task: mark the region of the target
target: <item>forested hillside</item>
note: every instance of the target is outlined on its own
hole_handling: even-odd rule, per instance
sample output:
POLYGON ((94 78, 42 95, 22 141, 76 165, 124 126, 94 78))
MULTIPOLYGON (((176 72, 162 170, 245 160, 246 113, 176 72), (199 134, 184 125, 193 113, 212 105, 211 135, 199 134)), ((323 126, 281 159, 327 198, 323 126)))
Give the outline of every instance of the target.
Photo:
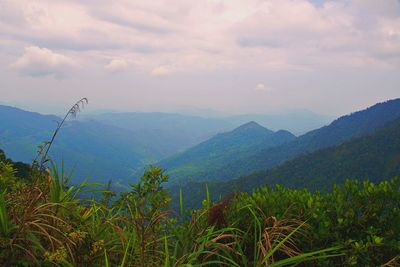
POLYGON ((289 132, 283 130, 274 132, 265 128, 254 122, 249 122, 237 128, 230 132, 218 134, 218 135, 177 155, 160 162, 159 165, 167 170, 171 183, 183 183, 192 180, 208 180, 206 179, 218 180, 219 176, 211 177, 206 174, 220 168, 240 158, 244 158, 250 156, 256 151, 265 148, 276 146, 295 139, 295 136, 289 132))
POLYGON ((347 178, 366 179, 376 182, 395 176, 400 176, 400 117, 384 127, 377 130, 370 135, 361 137, 334 147, 320 150, 307 155, 301 156, 293 160, 289 161, 274 169, 259 172, 246 177, 241 178, 238 184, 239 188, 248 190, 261 184, 273 184, 278 183, 290 187, 304 187, 316 190, 329 190, 333 183, 340 184, 347 178))
MULTIPOLYGON (((263 185, 271 185, 280 184, 290 187, 327 191, 331 190, 333 184, 341 184, 346 179, 369 179, 374 182, 378 182, 396 176, 400 176, 400 117, 395 120, 367 135, 352 140, 333 147, 323 149, 304 155, 297 157, 269 170, 258 171, 253 174, 224 182, 217 182, 209 181, 208 185, 211 195, 216 199, 221 196, 237 191, 250 191, 263 185)), ((187 196, 186 201, 195 204, 204 197, 205 183, 191 183, 183 187, 184 196, 187 196)), ((177 192, 178 188, 174 188, 175 195, 177 192)))
POLYGON ((218 179, 225 179, 247 175, 259 170, 268 169, 278 165, 283 162, 304 154, 309 153, 324 148, 340 144, 353 138, 371 133, 378 128, 395 119, 400 116, 400 99, 396 99, 380 103, 361 111, 356 112, 339 118, 329 125, 305 134, 290 142, 285 143, 281 145, 257 151, 252 155, 248 157, 235 160, 224 166, 216 170, 211 170, 206 173, 206 177, 218 177, 218 179))

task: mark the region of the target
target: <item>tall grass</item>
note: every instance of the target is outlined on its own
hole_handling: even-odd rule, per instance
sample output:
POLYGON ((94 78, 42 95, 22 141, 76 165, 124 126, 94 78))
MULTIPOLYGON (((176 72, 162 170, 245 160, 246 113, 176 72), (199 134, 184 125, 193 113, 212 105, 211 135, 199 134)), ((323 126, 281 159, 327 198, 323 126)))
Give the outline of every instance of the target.
MULTIPOLYGON (((216 223, 212 224, 210 211, 221 203, 211 204, 200 210, 192 211, 190 219, 177 219, 180 215, 168 210, 169 194, 161 185, 168 180, 161 169, 152 167, 147 170, 139 183, 132 185, 132 191, 124 194, 109 205, 93 199, 83 200, 77 198, 79 192, 89 187, 87 183, 74 187, 66 185, 70 177, 64 173, 63 168, 59 171, 53 163, 51 171, 41 174, 40 179, 34 179, 35 183, 25 185, 18 190, 0 193, 0 227, 3 248, 0 254, 0 261, 10 265, 20 265, 97 266, 262 266, 281 263, 273 257, 276 252, 289 251, 295 241, 295 237, 304 225, 300 223, 296 229, 288 222, 276 221, 272 224, 262 224, 263 218, 254 216, 257 232, 253 236, 235 226, 226 226, 216 223), (245 248, 249 237, 254 238, 254 254, 249 254, 245 248)), ((318 251, 311 254, 287 253, 285 259, 292 258, 290 264, 317 258, 321 253, 325 254, 338 250, 334 249, 318 251)))

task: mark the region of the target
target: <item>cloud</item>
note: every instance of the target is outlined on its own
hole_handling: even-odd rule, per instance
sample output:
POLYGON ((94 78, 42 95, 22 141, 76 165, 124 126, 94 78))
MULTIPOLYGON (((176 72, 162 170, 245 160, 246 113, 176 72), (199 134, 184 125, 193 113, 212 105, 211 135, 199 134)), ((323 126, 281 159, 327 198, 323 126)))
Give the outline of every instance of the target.
POLYGON ((106 65, 104 67, 106 70, 113 73, 122 71, 128 68, 129 67, 129 63, 126 60, 122 59, 113 59, 106 65))
POLYGON ((393 16, 393 10, 400 10, 400 2, 391 0, 383 2, 369 1, 326 1, 317 6, 307 1, 289 1, 283 0, 274 2, 267 1, 259 5, 258 10, 250 14, 235 26, 234 33, 238 46, 251 52, 258 51, 264 59, 270 54, 279 54, 289 68, 293 66, 316 69, 328 66, 347 66, 368 67, 359 62, 373 62, 377 66, 384 64, 400 67, 398 62, 379 56, 383 54, 396 52, 400 56, 394 47, 400 47, 400 39, 390 38, 389 33, 394 33, 399 30, 398 22, 399 16, 393 16))
POLYGON ((107 8, 98 7, 91 10, 91 14, 96 18, 100 20, 112 23, 119 26, 130 28, 141 33, 160 34, 166 34, 170 33, 175 26, 173 25, 173 21, 169 20, 165 18, 160 14, 160 10, 155 11, 148 8, 144 8, 140 6, 130 3, 117 2, 112 5, 108 5, 107 8))
POLYGON ((24 54, 19 58, 12 65, 11 63, 11 68, 17 70, 20 74, 34 77, 38 76, 42 76, 53 75, 59 77, 63 76, 74 64, 73 60, 61 54, 52 51, 46 48, 42 48, 35 46, 31 46, 25 48, 24 54))
POLYGON ((0 92, 8 98, 20 99, 28 94, 20 88, 33 91, 53 92, 54 87, 61 88, 62 84, 77 95, 83 90, 103 103, 119 102, 118 97, 123 98, 129 108, 133 102, 138 105, 154 104, 154 91, 160 94, 159 101, 165 104, 190 104, 218 108, 223 105, 234 110, 239 106, 255 107, 258 102, 259 107, 286 105, 305 105, 334 110, 338 107, 368 98, 371 104, 378 98, 398 97, 400 58, 400 2, 396 0, 379 1, 375 0, 212 0, 206 1, 184 0, 164 0, 142 1, 120 0, 111 1, 101 0, 34 0, 0 0, 0 92), (80 72, 74 71, 74 79, 65 79, 60 83, 51 77, 68 74, 78 66, 80 72), (115 72, 122 71, 127 68, 136 70, 129 75, 104 75, 104 71, 115 72), (32 76, 47 75, 47 79, 20 79, 19 74, 32 76), (15 72, 7 72, 12 61, 15 72), (153 77, 169 75, 168 79, 157 79, 153 77), (257 83, 265 84, 256 90, 257 83), (337 99, 327 103, 326 98, 337 99), (229 93, 230 99, 222 100, 229 93))
MULTIPOLYGON (((288 0, 272 1, 268 0, 228 1, 190 1, 172 0, 167 2, 160 0, 146 2, 123 0, 109 2, 99 0, 101 4, 94 6, 92 1, 34 1, 27 6, 23 0, 14 0, 0 8, 0 40, 16 39, 29 45, 35 45, 54 50, 66 50, 81 53, 81 57, 92 61, 92 52, 96 50, 98 57, 140 61, 144 71, 163 62, 174 62, 174 66, 184 71, 208 71, 212 69, 227 69, 249 67, 267 70, 274 69, 317 69, 323 66, 362 66, 362 62, 373 62, 377 65, 385 64, 400 67, 400 62, 392 59, 400 57, 399 18, 400 3, 395 0, 380 1, 368 0, 309 1, 305 0, 292 1, 288 0)), ((164 73, 168 71, 153 70, 157 73, 164 73)))
POLYGON ((166 76, 172 73, 172 70, 170 66, 162 65, 163 66, 159 66, 155 68, 151 71, 151 75, 156 76, 166 76))
POLYGON ((273 91, 273 88, 265 86, 263 83, 258 83, 255 88, 256 91, 269 92, 273 91))

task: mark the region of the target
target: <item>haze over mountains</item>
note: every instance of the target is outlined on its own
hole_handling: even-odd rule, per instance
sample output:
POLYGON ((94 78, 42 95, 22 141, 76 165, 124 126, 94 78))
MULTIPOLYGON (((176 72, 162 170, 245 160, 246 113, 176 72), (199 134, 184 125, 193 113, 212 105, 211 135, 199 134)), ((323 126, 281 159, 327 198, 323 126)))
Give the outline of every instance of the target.
POLYGON ((276 131, 284 129, 296 135, 300 135, 305 133, 311 130, 316 129, 331 122, 335 118, 331 116, 322 115, 312 112, 305 110, 294 110, 285 112, 268 114, 248 114, 242 115, 230 116, 226 118, 229 122, 233 123, 236 125, 241 125, 250 121, 255 121, 261 125, 269 129, 276 131))
MULTIPOLYGON (((218 162, 214 161, 211 167, 206 167, 201 170, 196 171, 202 175, 197 177, 197 180, 223 180, 250 174, 256 171, 270 168, 278 165, 283 162, 304 154, 309 153, 324 148, 340 144, 353 138, 368 134, 380 127, 400 116, 400 100, 398 99, 377 104, 364 110, 353 113, 339 118, 327 126, 311 131, 288 142, 284 142, 280 145, 270 145, 259 144, 256 149, 252 149, 250 154, 240 154, 232 156, 230 160, 218 165, 218 162)), ((169 160, 165 160, 165 167, 172 167, 171 172, 172 179, 174 179, 173 174, 178 171, 180 177, 192 175, 190 171, 184 169, 184 166, 179 166, 169 163, 169 160)), ((191 162, 185 162, 186 166, 190 166, 191 162)), ((198 168, 199 164, 193 164, 198 168)))
MULTIPOLYGON (((270 181, 277 181, 279 175, 286 176, 288 168, 275 170, 277 166, 292 166, 291 171, 301 170, 287 183, 297 185, 310 173, 301 168, 307 155, 315 152, 322 157, 321 162, 338 166, 335 157, 320 149, 331 148, 353 139, 369 135, 400 116, 400 99, 394 99, 339 118, 328 125, 312 131, 298 137, 286 130, 272 130, 252 121, 239 125, 234 124, 250 115, 224 118, 205 118, 178 114, 158 113, 109 113, 87 116, 80 120, 70 120, 65 125, 53 146, 50 155, 59 164, 63 161, 68 169, 74 169, 73 182, 78 182, 87 177, 94 181, 107 181, 111 179, 127 184, 138 178, 147 164, 160 164, 170 176, 170 187, 177 185, 198 187, 197 182, 209 181, 213 182, 230 180, 243 176, 253 177, 247 185, 257 186, 270 181), (299 160, 289 164, 293 159, 299 160)), ((0 106, 0 146, 10 158, 16 161, 31 162, 35 155, 37 145, 48 139, 59 121, 59 116, 43 115, 6 106, 0 106)), ((315 163, 308 168, 316 169, 319 161, 310 156, 306 161, 315 163)), ((351 145, 351 151, 359 151, 351 145)), ((318 182, 324 180, 317 175, 318 182)), ((272 119, 265 114, 264 118, 272 119)), ((233 187, 223 185, 227 189, 233 187)), ((236 185, 243 183, 235 181, 236 185)))
POLYGON ((143 145, 157 148, 157 153, 154 158, 159 159, 165 158, 199 143, 211 137, 217 133, 225 131, 234 128, 233 124, 227 121, 211 118, 204 118, 196 116, 191 116, 178 114, 154 112, 144 113, 132 112, 134 113, 108 113, 87 117, 85 120, 97 121, 117 128, 128 130, 137 138, 141 140, 143 145))
MULTIPOLYGON (((130 132, 123 129, 113 128, 95 121, 83 122, 73 120, 66 123, 56 141, 50 152, 51 157, 60 165, 63 160, 68 170, 75 168, 74 182, 78 182, 87 176, 94 180, 115 179, 130 176, 133 169, 141 166, 151 159, 150 157, 155 154, 151 147, 144 147, 141 141, 134 137, 130 132)), ((61 119, 55 116, 46 116, 36 113, 23 111, 15 108, 0 106, 0 145, 7 155, 14 160, 31 163, 36 155, 37 146, 49 139, 57 124, 61 119)))
MULTIPOLYGON (((68 169, 74 169, 73 181, 78 182, 87 177, 93 180, 104 181, 109 179, 129 181, 134 175, 138 176, 146 165, 153 163, 181 152, 210 138, 216 134, 231 130, 240 125, 232 117, 222 118, 207 118, 169 113, 145 113, 109 113, 85 116, 77 120, 69 120, 64 126, 52 148, 50 155, 59 165, 63 161, 68 169)), ((0 105, 0 146, 11 159, 31 163, 36 155, 37 146, 50 138, 52 132, 61 120, 58 116, 50 115, 44 115, 7 106, 0 105)), ((316 115, 314 122, 321 118, 316 115)), ((278 119, 278 115, 268 117, 278 119)))

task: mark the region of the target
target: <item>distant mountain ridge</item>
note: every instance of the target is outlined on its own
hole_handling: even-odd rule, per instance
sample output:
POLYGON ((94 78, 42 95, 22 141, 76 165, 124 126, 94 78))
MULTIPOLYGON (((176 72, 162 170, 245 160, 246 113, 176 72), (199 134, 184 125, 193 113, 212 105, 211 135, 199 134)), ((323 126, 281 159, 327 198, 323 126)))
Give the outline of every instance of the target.
POLYGON ((230 163, 217 170, 207 173, 207 177, 216 177, 223 179, 248 175, 258 170, 268 169, 278 165, 283 162, 308 153, 324 148, 336 145, 357 137, 371 133, 376 129, 395 119, 400 116, 400 99, 395 99, 374 105, 366 109, 338 118, 329 125, 309 132, 289 142, 283 144, 279 146, 263 149, 246 158, 241 158, 230 163))
POLYGON ((284 129, 289 131, 297 136, 303 134, 307 132, 321 127, 330 123, 333 119, 333 117, 314 113, 307 110, 294 110, 292 111, 284 111, 280 113, 262 114, 249 114, 229 116, 224 118, 226 120, 236 125, 240 125, 249 121, 255 121, 259 124, 272 130, 276 131, 280 129, 284 129))
MULTIPOLYGON (((200 119, 181 115, 159 114, 150 114, 150 120, 142 117, 137 124, 121 123, 121 127, 92 119, 79 120, 80 114, 77 119, 67 120, 56 139, 50 151, 50 157, 59 164, 63 161, 67 169, 74 169, 73 182, 78 182, 88 177, 92 180, 100 181, 115 180, 122 180, 126 183, 132 182, 136 172, 141 172, 146 165, 156 162, 164 157, 178 152, 181 148, 178 142, 186 138, 196 142, 192 137, 191 125, 199 125, 192 131, 197 131, 197 138, 203 140, 227 126, 221 125, 214 121, 202 118, 200 119), (163 127, 154 122, 154 119, 164 120, 167 116, 167 121, 163 127), (211 124, 212 127, 205 127, 211 124)), ((29 163, 35 158, 38 145, 49 139, 61 118, 53 115, 45 115, 12 107, 0 105, 0 148, 4 149, 7 155, 14 160, 29 163)), ((115 122, 115 117, 109 119, 115 122)), ((186 142, 184 146, 190 146, 186 142)))
MULTIPOLYGON (((400 99, 393 99, 373 106, 364 110, 344 116, 323 127, 296 138, 290 132, 282 130, 274 132, 254 122, 247 123, 230 132, 216 134, 224 129, 234 129, 230 123, 220 124, 221 119, 209 119, 172 114, 119 114, 97 120, 99 117, 82 120, 68 121, 55 142, 50 155, 60 164, 63 159, 69 169, 75 167, 75 182, 87 177, 100 181, 111 179, 124 179, 128 184, 135 173, 139 173, 148 164, 158 162, 166 156, 176 153, 192 142, 194 146, 161 162, 171 175, 172 181, 199 180, 227 180, 275 167, 284 162, 322 149, 338 145, 358 137, 368 135, 400 115, 400 99), (207 140, 207 135, 214 136, 207 140), (139 116, 133 120, 131 116, 139 116)), ((36 146, 49 139, 60 118, 52 115, 44 115, 6 106, 0 106, 0 146, 11 159, 30 163, 35 155, 36 146)))
POLYGON ((141 140, 143 145, 148 146, 156 147, 159 153, 158 158, 160 159, 165 158, 189 148, 211 137, 217 133, 235 128, 233 124, 222 120, 211 118, 204 118, 196 116, 191 116, 172 113, 150 112, 125 112, 121 113, 106 113, 88 117, 91 119, 109 125, 130 131, 141 140))
POLYGON ((183 183, 192 180, 206 180, 210 178, 214 180, 218 180, 218 176, 210 177, 205 174, 210 171, 215 170, 239 158, 249 156, 262 147, 264 148, 276 146, 295 139, 294 135, 287 131, 282 130, 277 132, 274 132, 252 121, 242 125, 232 131, 218 134, 210 139, 199 144, 179 154, 159 162, 160 166, 166 169, 172 183, 183 183))
MULTIPOLYGON (((73 181, 78 182, 87 177, 100 181, 111 179, 120 179, 130 177, 135 169, 156 160, 151 158, 154 153, 151 148, 142 146, 139 140, 134 137, 131 132, 95 122, 83 122, 71 120, 66 122, 56 139, 50 151, 50 157, 59 164, 63 161, 67 169, 75 169, 73 181)), ((56 116, 39 114, 9 107, 0 106, 0 146, 11 159, 31 163, 36 156, 37 146, 50 139, 52 133, 61 119, 56 116)))

